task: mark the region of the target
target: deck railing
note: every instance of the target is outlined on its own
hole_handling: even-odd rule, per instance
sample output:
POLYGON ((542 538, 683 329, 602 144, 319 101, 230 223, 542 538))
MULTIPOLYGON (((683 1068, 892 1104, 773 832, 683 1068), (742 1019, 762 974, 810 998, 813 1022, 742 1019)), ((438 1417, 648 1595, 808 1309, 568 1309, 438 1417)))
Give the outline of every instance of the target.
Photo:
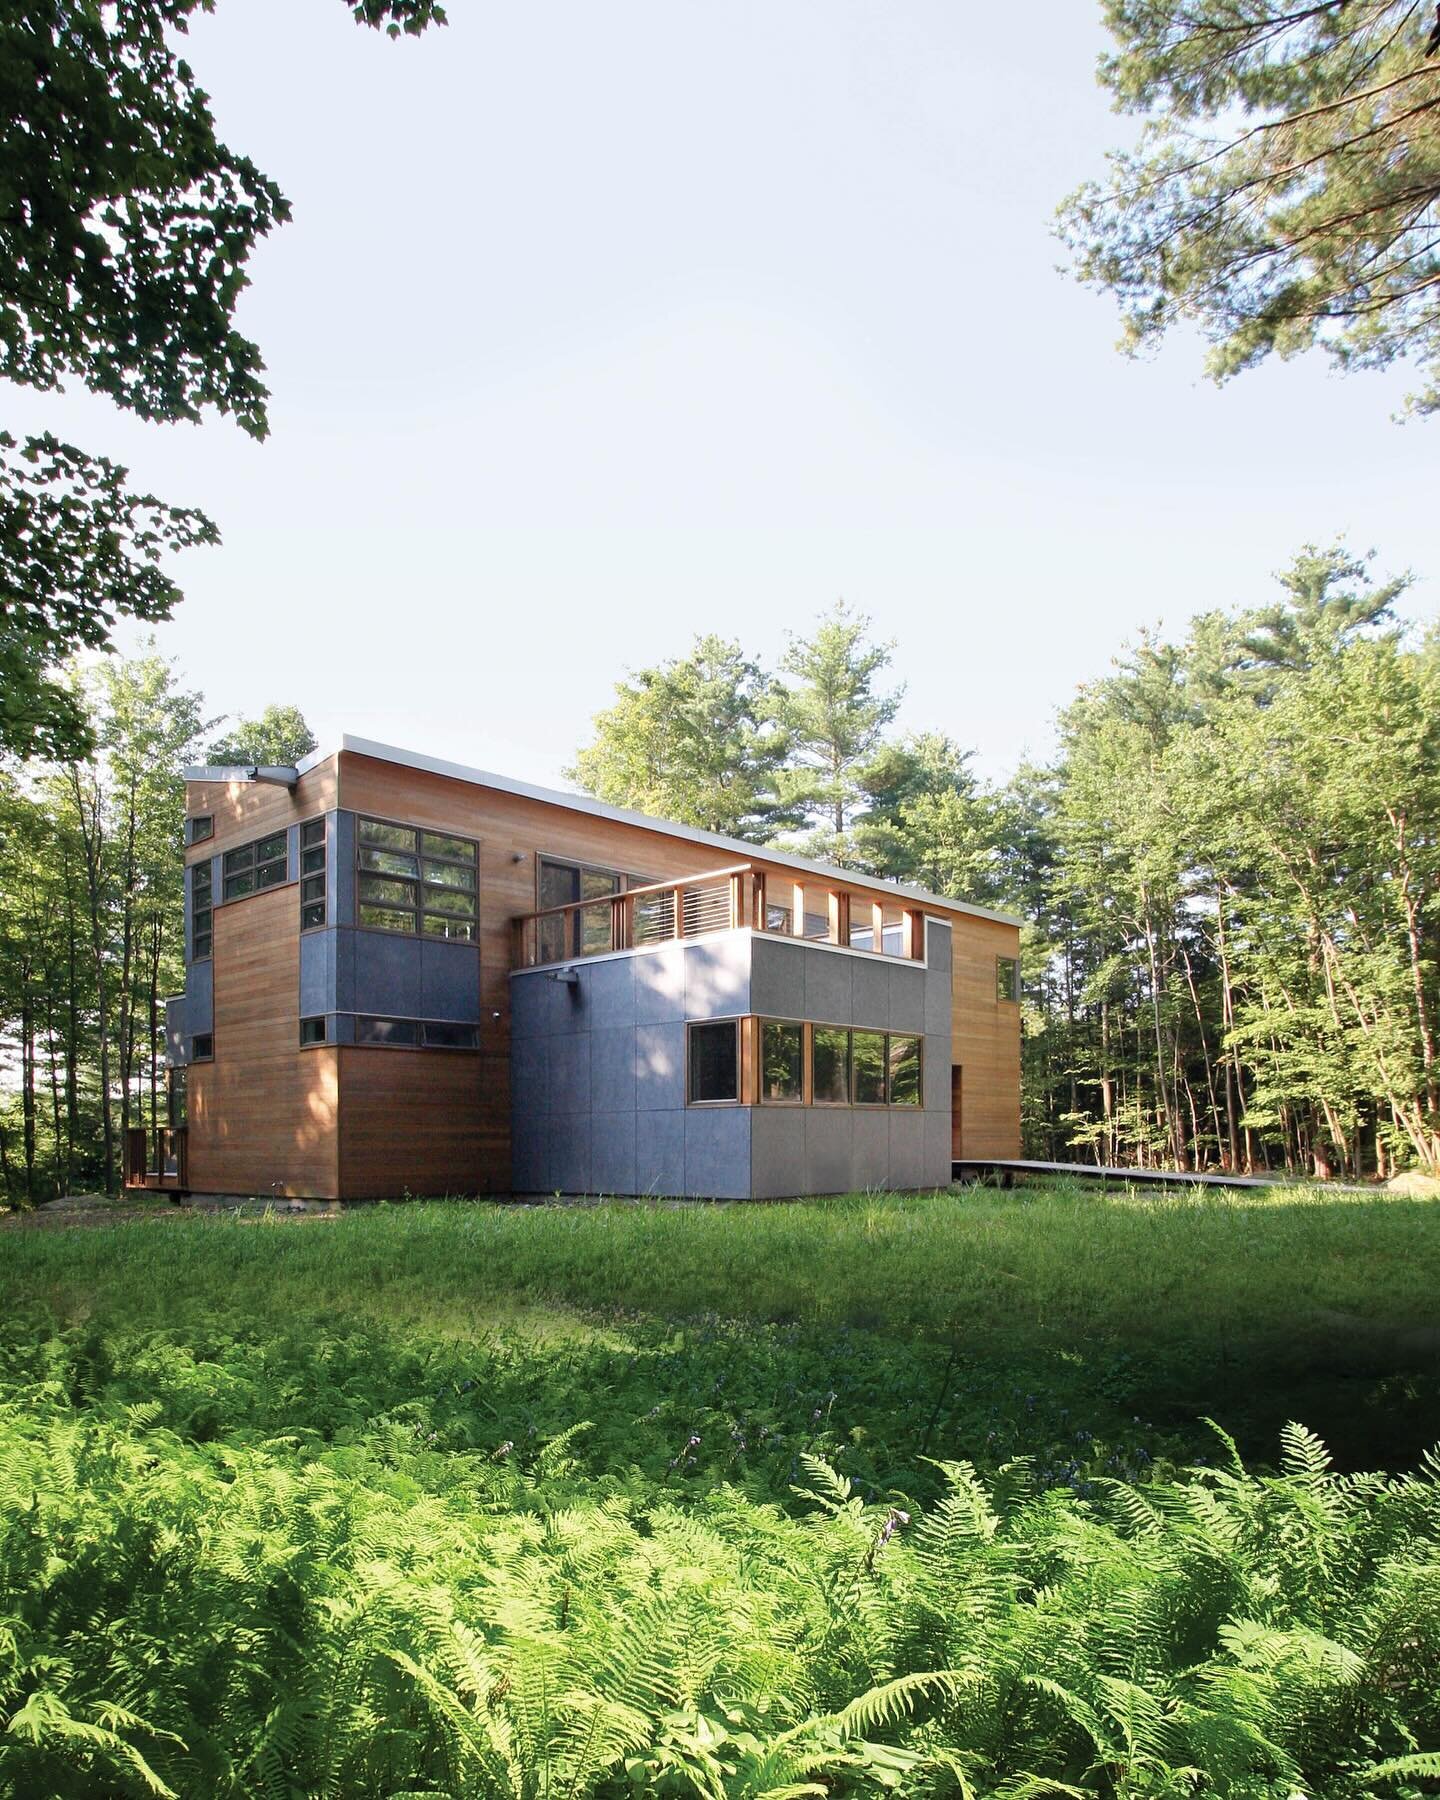
POLYGON ((536 911, 513 919, 515 967, 528 968, 740 928, 751 929, 895 957, 919 959, 924 955, 923 912, 893 901, 814 881, 783 881, 751 864, 739 864, 536 911))
POLYGON ((187 1129, 182 1127, 161 1127, 152 1133, 143 1127, 132 1127, 127 1130, 124 1148, 124 1181, 126 1187, 175 1189, 184 1190, 188 1183, 187 1150, 187 1129))

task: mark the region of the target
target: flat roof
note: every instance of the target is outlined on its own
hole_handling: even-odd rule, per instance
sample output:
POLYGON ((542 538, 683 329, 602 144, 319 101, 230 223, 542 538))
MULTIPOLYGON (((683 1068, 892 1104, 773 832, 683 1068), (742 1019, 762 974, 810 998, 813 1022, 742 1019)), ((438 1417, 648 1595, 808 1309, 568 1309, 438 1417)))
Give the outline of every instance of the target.
MULTIPOLYGON (((1018 927, 1024 922, 1020 917, 808 859, 775 848, 713 833, 608 804, 581 793, 551 789, 345 733, 335 747, 310 753, 295 766, 301 776, 340 752, 356 754, 640 828, 737 854, 740 859, 764 861, 885 895, 1018 927)), ((184 770, 185 780, 219 782, 248 780, 251 771, 245 767, 197 767, 184 770)))

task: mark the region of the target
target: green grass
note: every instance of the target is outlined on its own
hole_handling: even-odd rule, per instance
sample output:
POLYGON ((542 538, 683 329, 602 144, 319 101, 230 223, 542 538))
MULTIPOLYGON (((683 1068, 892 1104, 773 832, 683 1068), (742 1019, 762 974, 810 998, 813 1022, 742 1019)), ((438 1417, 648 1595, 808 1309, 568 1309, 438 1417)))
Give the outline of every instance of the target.
POLYGON ((456 1339, 510 1324, 544 1336, 714 1316, 743 1325, 793 1325, 807 1341, 846 1329, 926 1362, 955 1346, 966 1363, 1074 1395, 1082 1411, 1095 1398, 1187 1434, 1204 1415, 1222 1418, 1253 1453, 1263 1453, 1286 1418, 1303 1415, 1352 1467, 1408 1464, 1440 1433, 1433 1378, 1440 1339, 1440 1209, 1433 1201, 1303 1190, 1106 1193, 1078 1184, 920 1196, 869 1196, 782 1205, 541 1207, 412 1204, 359 1208, 334 1221, 264 1224, 198 1215, 165 1227, 14 1234, 0 1256, 0 1312, 43 1306, 60 1322, 99 1315, 132 1325, 178 1323, 230 1312, 252 1321, 348 1317, 456 1339))
MULTIPOLYGON (((189 1795, 619 1795, 996 1794, 1188 1795, 1200 1787, 1275 1800, 1298 1790, 1359 1799, 1375 1762, 1440 1749, 1440 1483, 1423 1454, 1440 1435, 1440 1205, 1315 1191, 1123 1193, 1050 1186, 753 1206, 404 1204, 358 1208, 332 1219, 188 1214, 0 1235, 0 1793, 189 1795), (1391 1470, 1390 1480, 1337 1478, 1302 1431, 1273 1479, 1286 1419, 1316 1429, 1343 1468, 1391 1470), (1217 1419, 1260 1475, 1240 1476, 1217 1419)), ((1390 1795, 1422 1792, 1419 1769, 1387 1780, 1390 1795)))

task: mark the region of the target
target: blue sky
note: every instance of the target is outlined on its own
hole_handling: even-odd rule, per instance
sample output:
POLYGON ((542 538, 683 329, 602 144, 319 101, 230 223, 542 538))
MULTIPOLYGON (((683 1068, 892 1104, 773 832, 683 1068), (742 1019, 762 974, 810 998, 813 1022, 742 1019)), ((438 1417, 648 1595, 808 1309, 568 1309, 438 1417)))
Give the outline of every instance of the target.
POLYGON ((452 3, 449 29, 398 45, 352 26, 339 0, 223 0, 187 46, 227 137, 282 183, 296 218, 259 251, 241 318, 268 360, 274 435, 259 447, 221 419, 196 427, 143 427, 86 396, 8 395, 11 429, 53 428, 128 462, 137 481, 214 515, 226 541, 177 564, 189 597, 159 640, 220 713, 298 702, 324 740, 348 730, 541 781, 556 779, 622 670, 683 652, 696 630, 720 630, 768 661, 838 595, 871 614, 909 688, 901 723, 949 730, 995 779, 1049 746, 1054 713, 1140 626, 1269 596, 1269 576, 1305 540, 1346 539, 1422 576, 1406 607, 1417 620, 1437 613, 1440 531, 1433 476, 1440 424, 1394 424, 1405 376, 1333 376, 1317 357, 1256 372, 1218 391, 1200 376, 1200 345, 1178 340, 1144 364, 1119 357, 1114 305, 1060 276, 1053 208, 1127 131, 1092 78, 1103 35, 1090 0, 1022 9, 850 0, 636 0, 618 7, 452 3))

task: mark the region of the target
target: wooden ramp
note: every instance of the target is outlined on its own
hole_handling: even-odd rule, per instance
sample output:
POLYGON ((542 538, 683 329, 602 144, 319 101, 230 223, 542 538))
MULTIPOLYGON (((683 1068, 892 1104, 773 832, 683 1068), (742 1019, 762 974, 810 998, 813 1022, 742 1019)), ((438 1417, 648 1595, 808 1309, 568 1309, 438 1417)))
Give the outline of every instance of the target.
POLYGON ((954 1160, 951 1179, 958 1181, 998 1174, 1007 1185, 1015 1175, 1026 1174, 1066 1176, 1105 1181, 1114 1184, 1142 1183, 1189 1187, 1200 1186, 1259 1189, 1288 1185, 1321 1185, 1332 1191, 1367 1192, 1368 1188, 1325 1182, 1306 1182, 1300 1177, 1279 1173, 1245 1176, 1241 1175, 1143 1169, 1017 1159, 968 1158, 954 1160))

